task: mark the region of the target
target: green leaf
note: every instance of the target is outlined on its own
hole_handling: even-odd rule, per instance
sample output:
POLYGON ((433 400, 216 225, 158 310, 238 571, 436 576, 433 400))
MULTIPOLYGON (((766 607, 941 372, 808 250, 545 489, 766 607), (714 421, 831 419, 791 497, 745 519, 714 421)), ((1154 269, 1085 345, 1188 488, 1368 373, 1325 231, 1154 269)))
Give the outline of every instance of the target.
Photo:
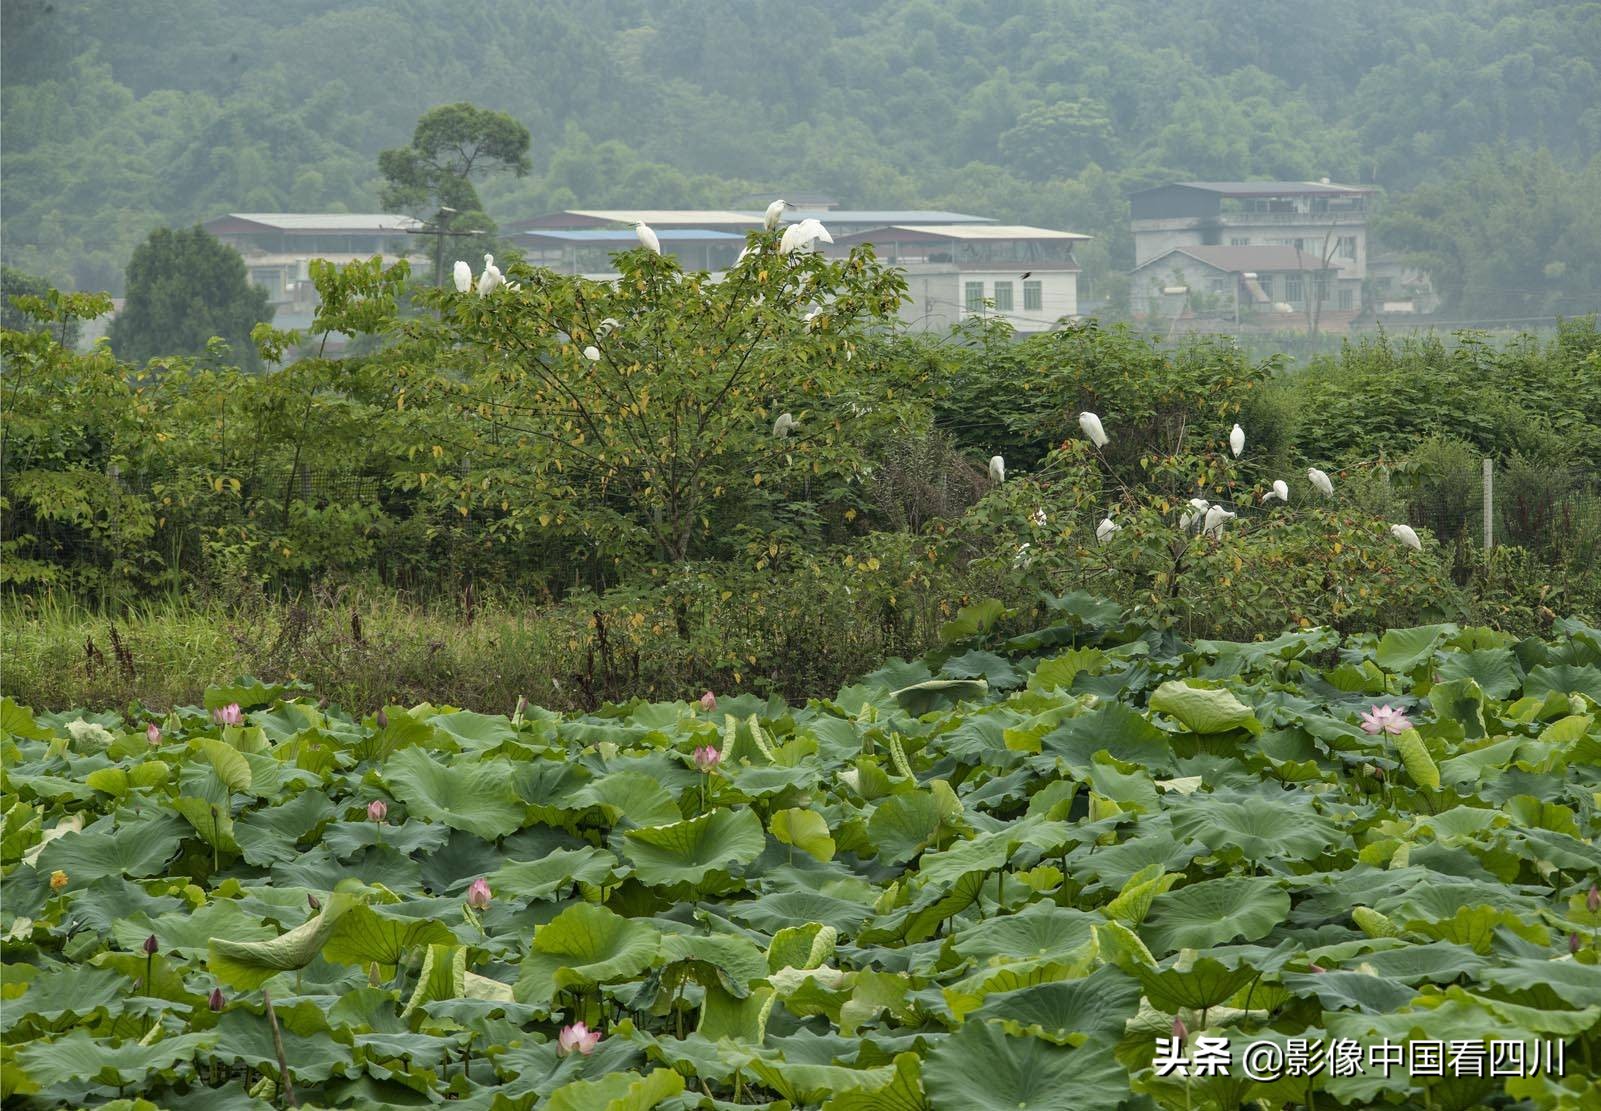
POLYGON ((212 976, 222 984, 239 990, 253 990, 283 971, 303 968, 317 956, 342 917, 361 903, 361 896, 348 892, 335 892, 325 901, 319 914, 305 923, 271 940, 255 941, 237 941, 219 937, 209 942, 208 968, 212 976))
POLYGON ((1262 727, 1251 708, 1240 701, 1228 689, 1203 687, 1190 680, 1170 680, 1162 684, 1151 696, 1148 704, 1151 710, 1171 715, 1192 731, 1203 734, 1223 733, 1238 728, 1244 728, 1253 733, 1260 733, 1262 727))
POLYGON ((988 598, 961 608, 955 618, 941 626, 939 633, 942 644, 950 644, 974 636, 993 627, 1005 613, 1004 604, 997 598, 988 598))
POLYGON ((252 782, 252 772, 249 764, 239 750, 221 740, 207 737, 198 740, 202 752, 215 771, 219 779, 230 792, 249 792, 252 782))
POLYGON ((765 831, 755 813, 749 810, 734 811, 720 808, 698 817, 670 824, 627 831, 624 841, 624 852, 632 863, 636 877, 644 884, 664 886, 681 883, 696 885, 703 883, 710 873, 754 860, 766 845, 765 831))
POLYGON ((1374 658, 1379 667, 1392 672, 1409 672, 1430 658, 1441 641, 1457 632, 1459 628, 1452 624, 1438 624, 1411 628, 1387 630, 1379 640, 1374 658))
POLYGON ((1408 728, 1396 738, 1396 746, 1409 775, 1416 784, 1430 790, 1439 790, 1441 783, 1440 773, 1417 730, 1408 728))
POLYGON ((913 857, 934 840, 941 826, 939 807, 931 792, 911 791, 891 796, 878 805, 868 822, 868 837, 877 848, 879 859, 890 864, 901 863, 913 857))
POLYGON ((1064 1048, 1034 1037, 1007 1035, 998 1023, 971 1020, 928 1052, 922 1081, 932 1106, 978 1111, 1015 1111, 1019 1107, 1037 1111, 1116 1111, 1128 1094, 1128 1076, 1105 1047, 1064 1048))
POLYGON ((1291 899, 1276 880, 1264 877, 1233 876, 1195 883, 1163 894, 1155 898, 1150 915, 1139 932, 1154 952, 1170 952, 1183 948, 1206 949, 1238 938, 1250 941, 1263 937, 1288 916, 1291 899))
POLYGON ((661 938, 659 932, 647 923, 621 917, 609 909, 588 902, 573 905, 535 931, 530 952, 524 957, 514 993, 519 1002, 546 1005, 557 991, 573 986, 584 987, 631 978, 654 962, 661 938))
POLYGON ((826 821, 821 814, 807 809, 791 808, 775 812, 770 819, 769 828, 774 838, 783 844, 798 847, 816 859, 825 862, 833 858, 836 846, 826 821))
POLYGON ((596 1080, 580 1080, 569 1083, 552 1092, 545 1106, 549 1111, 648 1111, 662 1102, 683 1092, 685 1087, 683 1077, 672 1069, 658 1068, 643 1077, 634 1072, 614 1072, 596 1080))
POLYGON ((405 803, 414 816, 436 821, 493 841, 520 828, 525 809, 512 787, 512 766, 505 760, 472 762, 458 759, 447 765, 435 762, 421 748, 405 748, 383 764, 382 775, 391 795, 405 803))
POLYGON ((191 1058, 212 1040, 209 1034, 193 1033, 164 1038, 149 1046, 132 1041, 101 1040, 93 1038, 87 1030, 79 1028, 52 1040, 31 1041, 17 1049, 17 1059, 28 1079, 42 1088, 48 1088, 74 1081, 88 1081, 117 1087, 144 1081, 148 1076, 191 1058))
POLYGON ((576 883, 584 883, 599 886, 614 882, 618 860, 611 852, 591 846, 578 849, 558 849, 538 860, 506 863, 489 878, 491 888, 497 895, 531 899, 543 899, 576 883))
POLYGON ((456 940, 446 926, 434 919, 391 916, 372 906, 354 906, 340 920, 321 948, 325 959, 339 964, 395 966, 411 950, 424 945, 450 945, 456 940))

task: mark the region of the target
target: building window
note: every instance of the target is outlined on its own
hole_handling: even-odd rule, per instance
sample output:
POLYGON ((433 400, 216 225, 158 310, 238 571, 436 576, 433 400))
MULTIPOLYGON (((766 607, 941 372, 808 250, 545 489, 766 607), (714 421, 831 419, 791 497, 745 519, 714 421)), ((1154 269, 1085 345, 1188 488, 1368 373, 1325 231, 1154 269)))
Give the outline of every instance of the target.
POLYGON ((1302 280, 1300 274, 1285 274, 1284 279, 1284 300, 1293 303, 1299 302, 1303 299, 1302 280))
POLYGON ((967 281, 965 285, 965 307, 968 312, 982 312, 984 298, 982 281, 967 281))
POLYGON ((1042 307, 1042 283, 1037 280, 1023 281, 1023 298, 1025 311, 1040 311, 1042 307))
POLYGON ((1214 277, 1210 279, 1210 293, 1217 295, 1222 295, 1227 292, 1226 279, 1221 277, 1214 277))
POLYGON ((1230 246, 1246 246, 1250 245, 1249 237, 1232 237, 1230 241, 1230 246))
POLYGON ((1338 290, 1338 308, 1343 311, 1349 311, 1353 309, 1354 305, 1354 292, 1349 286, 1338 290))
POLYGON ((996 311, 1007 312, 1013 311, 1013 283, 1009 281, 997 281, 994 285, 994 299, 996 311))
POLYGON ((1357 241, 1355 236, 1340 236, 1338 246, 1338 255, 1342 258, 1352 260, 1357 259, 1357 241))

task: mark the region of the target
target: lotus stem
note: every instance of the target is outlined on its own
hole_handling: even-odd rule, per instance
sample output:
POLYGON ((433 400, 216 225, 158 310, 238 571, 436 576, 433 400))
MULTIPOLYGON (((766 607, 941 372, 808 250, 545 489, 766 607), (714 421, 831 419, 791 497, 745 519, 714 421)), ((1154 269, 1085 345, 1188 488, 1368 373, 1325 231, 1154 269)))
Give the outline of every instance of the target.
POLYGON ((280 1069, 281 1088, 289 1106, 298 1106, 287 1061, 280 1029, 271 1000, 269 990, 263 985, 263 998, 266 1013, 272 1033, 274 1047, 280 1069))

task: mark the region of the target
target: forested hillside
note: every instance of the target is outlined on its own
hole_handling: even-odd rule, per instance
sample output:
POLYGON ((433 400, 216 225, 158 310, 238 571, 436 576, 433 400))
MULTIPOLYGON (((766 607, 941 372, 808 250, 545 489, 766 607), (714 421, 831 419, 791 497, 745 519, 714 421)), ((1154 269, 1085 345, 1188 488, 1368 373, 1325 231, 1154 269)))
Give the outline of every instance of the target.
POLYGON ((1520 227, 1528 242, 1459 296, 1466 308, 1514 289, 1570 311, 1595 298, 1600 240, 1601 5, 1508 0, 1358 0, 1338 6, 1307 0, 834 0, 801 6, 770 0, 394 0, 388 3, 218 0, 9 0, 4 9, 5 237, 9 263, 72 286, 119 290, 131 248, 155 226, 191 223, 228 210, 375 209, 379 190, 375 153, 405 143, 418 116, 436 104, 462 100, 511 113, 533 132, 533 173, 485 185, 490 212, 502 222, 568 204, 726 205, 754 188, 816 189, 860 205, 928 204, 1083 230, 1099 237, 1083 254, 1091 280, 1130 264, 1124 192, 1163 178, 1325 177, 1382 186, 1390 198, 1392 245, 1457 259, 1491 227, 1520 227), (1488 194, 1472 182, 1511 169, 1534 181, 1488 194), (1547 218, 1529 222, 1520 210, 1530 196, 1549 199, 1547 218), (1463 214, 1452 197, 1485 210, 1463 214))

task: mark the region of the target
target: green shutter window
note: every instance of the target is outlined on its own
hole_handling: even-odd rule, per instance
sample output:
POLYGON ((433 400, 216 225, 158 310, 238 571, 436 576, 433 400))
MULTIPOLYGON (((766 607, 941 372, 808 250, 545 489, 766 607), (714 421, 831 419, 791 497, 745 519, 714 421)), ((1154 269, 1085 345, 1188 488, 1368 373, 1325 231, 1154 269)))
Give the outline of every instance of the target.
POLYGON ((1013 311, 1013 283, 1009 281, 996 281, 994 288, 994 300, 997 311, 1008 312, 1013 311))
POLYGON ((1042 285, 1040 281, 1032 280, 1023 282, 1023 298, 1025 311, 1038 311, 1042 309, 1042 285))
POLYGON ((970 281, 965 283, 965 306, 968 312, 980 312, 983 308, 983 283, 979 281, 970 281))

